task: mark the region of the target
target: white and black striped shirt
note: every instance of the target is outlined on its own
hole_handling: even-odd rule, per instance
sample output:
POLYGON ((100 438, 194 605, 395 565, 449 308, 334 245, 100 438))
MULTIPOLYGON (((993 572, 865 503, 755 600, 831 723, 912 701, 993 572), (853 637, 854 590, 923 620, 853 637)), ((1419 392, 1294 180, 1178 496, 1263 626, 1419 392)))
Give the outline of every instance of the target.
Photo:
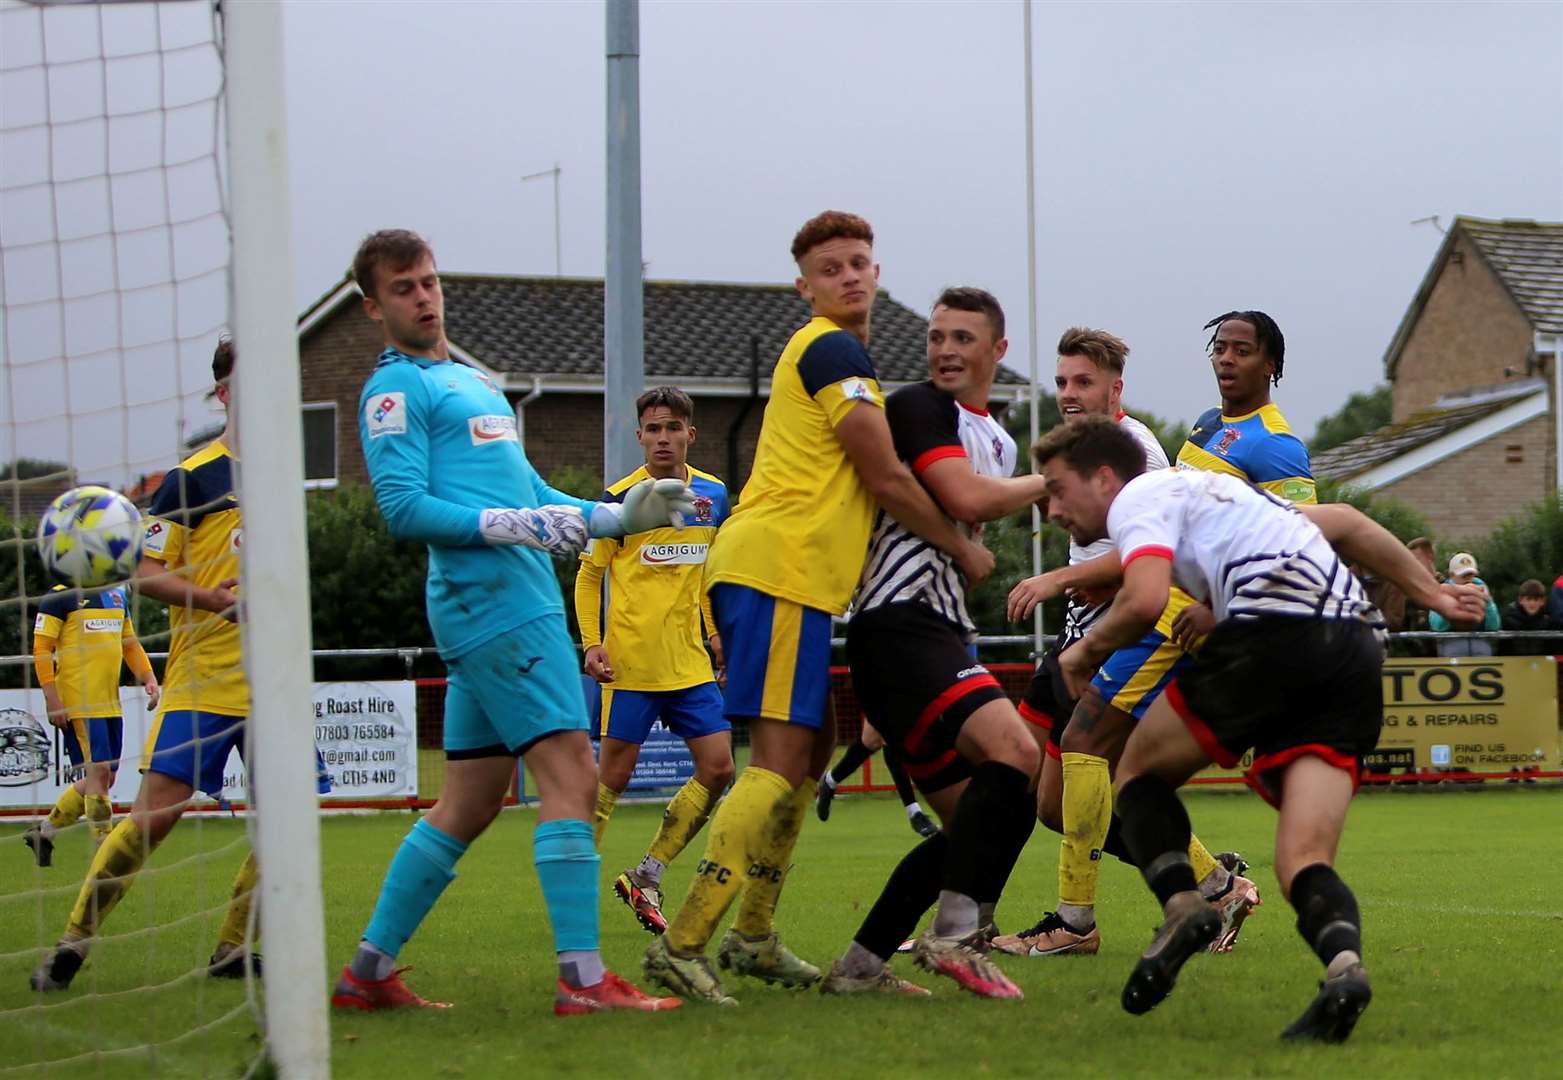
POLYGON ((1382 631, 1385 622, 1360 583, 1315 525, 1290 504, 1227 474, 1170 469, 1135 477, 1121 490, 1108 512, 1107 528, 1125 567, 1144 556, 1170 558, 1174 582, 1211 607, 1218 620, 1281 617, 1358 621, 1382 631))
MULTIPOLYGON (((886 415, 898 454, 919 476, 935 462, 948 457, 966 457, 975 472, 1001 478, 1014 473, 1017 449, 1012 438, 988 412, 971 409, 927 382, 904 387, 886 398, 886 415)), ((910 602, 921 603, 971 637, 977 630, 965 606, 965 585, 952 559, 904 527, 881 508, 876 518, 861 579, 852 607, 854 614, 890 604, 910 602)))
MULTIPOLYGON (((1110 606, 1110 601, 1098 604, 1088 604, 1071 599, 1067 602, 1064 628, 1055 649, 1060 651, 1077 641, 1103 616, 1110 606)), ((1145 451, 1147 471, 1166 469, 1170 464, 1165 451, 1153 432, 1144 424, 1121 410, 1116 418, 1120 426, 1134 436, 1145 451)), ((1105 538, 1083 547, 1071 539, 1069 547, 1069 564, 1074 565, 1092 560, 1106 554, 1114 548, 1111 541, 1105 538)))

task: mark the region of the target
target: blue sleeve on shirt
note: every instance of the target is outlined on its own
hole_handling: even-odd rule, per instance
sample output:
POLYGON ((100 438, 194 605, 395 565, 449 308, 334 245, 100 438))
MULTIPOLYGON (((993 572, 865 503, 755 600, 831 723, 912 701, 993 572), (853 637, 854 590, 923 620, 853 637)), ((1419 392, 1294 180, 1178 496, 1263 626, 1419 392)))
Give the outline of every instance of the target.
POLYGON ((865 346, 856 336, 844 330, 835 330, 820 335, 806 347, 798 362, 798 371, 806 391, 812 397, 825 387, 849 378, 856 377, 878 380, 865 346))
POLYGON ((71 590, 62 590, 49 593, 39 602, 39 609, 42 614, 56 618, 62 621, 71 613, 77 609, 79 600, 79 594, 71 590))
POLYGON ((1292 478, 1312 478, 1311 466, 1306 446, 1294 435, 1286 433, 1276 433, 1260 441, 1251 461, 1246 464, 1245 469, 1251 483, 1260 484, 1292 478))
POLYGON ((377 501, 393 537, 450 547, 482 544, 479 528, 480 510, 458 505, 429 495, 430 453, 427 394, 419 368, 409 362, 391 362, 377 368, 366 384, 359 403, 359 437, 377 501), (401 392, 405 414, 401 422, 370 435, 368 403, 401 392))

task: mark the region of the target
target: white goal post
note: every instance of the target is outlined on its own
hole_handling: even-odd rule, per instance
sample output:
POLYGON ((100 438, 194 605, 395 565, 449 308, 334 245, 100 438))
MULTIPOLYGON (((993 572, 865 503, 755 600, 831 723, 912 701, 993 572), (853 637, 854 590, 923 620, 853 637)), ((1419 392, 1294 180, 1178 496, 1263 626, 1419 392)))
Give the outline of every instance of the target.
POLYGON ((329 1076, 329 1041, 324 977, 326 972, 311 687, 311 633, 304 504, 304 477, 286 126, 283 4, 241 1, 224 5, 228 164, 232 244, 232 323, 238 356, 236 400, 243 452, 245 540, 242 551, 246 611, 245 662, 252 689, 249 744, 255 759, 251 772, 258 818, 254 839, 261 868, 260 916, 265 946, 266 1032, 271 1057, 285 1078, 329 1076))

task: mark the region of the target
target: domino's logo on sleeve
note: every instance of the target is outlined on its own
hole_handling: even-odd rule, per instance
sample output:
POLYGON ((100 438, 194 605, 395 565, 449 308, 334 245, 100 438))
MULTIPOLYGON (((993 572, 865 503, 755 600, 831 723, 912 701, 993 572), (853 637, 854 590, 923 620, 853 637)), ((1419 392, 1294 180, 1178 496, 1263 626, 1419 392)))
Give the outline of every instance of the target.
POLYGON ((366 434, 372 439, 387 435, 401 435, 406 433, 405 393, 397 391, 384 393, 371 398, 365 405, 366 434))
POLYGON ((857 378, 844 380, 841 384, 841 390, 843 398, 849 400, 856 400, 869 401, 873 400, 873 395, 868 385, 863 379, 857 378))
POLYGON ((163 522, 153 518, 146 527, 143 550, 149 554, 160 555, 164 553, 168 539, 168 526, 163 522))

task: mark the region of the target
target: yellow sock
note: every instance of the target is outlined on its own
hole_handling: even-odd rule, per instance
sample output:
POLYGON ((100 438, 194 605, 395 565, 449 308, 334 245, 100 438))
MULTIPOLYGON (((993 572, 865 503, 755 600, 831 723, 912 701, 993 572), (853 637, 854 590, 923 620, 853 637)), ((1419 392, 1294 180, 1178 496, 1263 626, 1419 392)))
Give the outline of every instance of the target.
POLYGON ((664 865, 670 864, 687 846, 705 824, 710 814, 714 801, 710 791, 692 776, 680 789, 666 806, 660 827, 647 853, 664 865))
POLYGON ((1062 812, 1063 835, 1059 863, 1059 898, 1061 903, 1083 906, 1094 906, 1101 852, 1111 822, 1112 804, 1112 787, 1107 758, 1065 751, 1061 756, 1063 779, 1062 812))
POLYGON ((1196 883, 1203 882, 1210 872, 1218 866, 1218 862, 1211 854, 1197 837, 1191 836, 1188 852, 1188 856, 1196 883))
POLYGON ((698 863, 688 896, 665 935, 670 948, 683 953, 702 952, 745 879, 745 873, 759 847, 762 834, 776 804, 790 795, 792 789, 783 776, 751 765, 743 770, 712 819, 704 856, 698 863))
POLYGON ((149 842, 138 827, 133 817, 127 816, 117 824, 96 852, 67 924, 67 932, 78 937, 94 937, 103 921, 118 903, 156 845, 149 842))
POLYGON ((814 802, 818 783, 812 779, 806 779, 788 797, 777 802, 761 836, 761 841, 749 868, 746 888, 733 926, 738 932, 751 939, 766 937, 773 929, 775 909, 807 811, 814 802))
POLYGON ((77 791, 74 785, 69 785, 62 791, 47 818, 47 824, 54 829, 64 829, 76 823, 85 813, 85 804, 83 796, 77 791))
POLYGON ((107 796, 93 795, 85 797, 85 815, 88 820, 90 833, 95 845, 101 845, 113 828, 113 815, 112 804, 107 796))
POLYGON ((250 914, 258 881, 258 868, 253 850, 238 870, 232 885, 230 901, 219 934, 219 943, 242 948, 246 940, 250 914))
POLYGON ((598 783, 596 800, 593 816, 594 845, 599 848, 608 821, 615 809, 620 793, 614 791, 603 784, 598 783))

